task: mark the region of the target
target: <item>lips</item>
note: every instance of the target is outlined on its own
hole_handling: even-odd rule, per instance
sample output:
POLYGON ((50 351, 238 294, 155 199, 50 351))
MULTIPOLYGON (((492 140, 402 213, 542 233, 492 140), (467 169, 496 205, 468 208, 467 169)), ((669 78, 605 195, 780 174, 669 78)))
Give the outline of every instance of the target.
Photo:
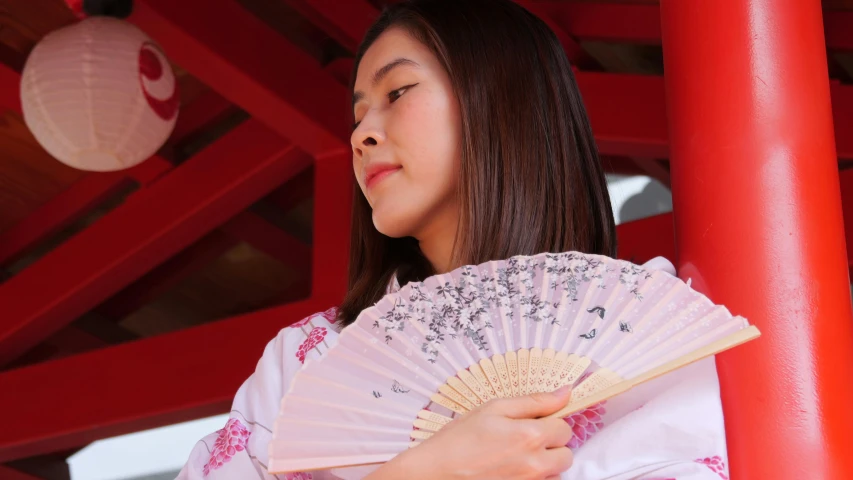
POLYGON ((401 165, 385 164, 374 164, 369 166, 365 170, 365 184, 366 188, 370 188, 386 177, 402 169, 401 165))

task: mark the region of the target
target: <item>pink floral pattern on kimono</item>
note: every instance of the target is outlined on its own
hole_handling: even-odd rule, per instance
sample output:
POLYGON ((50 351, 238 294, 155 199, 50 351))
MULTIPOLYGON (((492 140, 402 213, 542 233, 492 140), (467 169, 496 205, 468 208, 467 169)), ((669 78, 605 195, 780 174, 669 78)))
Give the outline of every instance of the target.
POLYGON ((729 478, 726 474, 726 467, 721 457, 717 455, 717 456, 703 458, 694 460, 697 463, 704 464, 715 473, 719 475, 722 480, 729 480, 729 478))
POLYGON ((296 356, 300 363, 304 364, 307 353, 323 341, 327 333, 327 329, 324 327, 314 327, 311 331, 306 339, 299 347, 296 356))
POLYGON ((291 327, 295 328, 299 328, 306 325, 313 319, 319 316, 323 317, 328 323, 333 324, 336 322, 338 311, 337 307, 333 307, 317 315, 317 314, 309 316, 299 321, 292 324, 291 327))
POLYGON ((239 452, 245 451, 250 434, 247 428, 236 418, 230 418, 227 422, 224 428, 217 431, 217 437, 208 463, 204 466, 203 472, 206 477, 213 470, 220 468, 239 452))
POLYGON ((574 450, 580 447, 596 433, 604 427, 602 417, 606 412, 603 404, 607 402, 603 402, 563 419, 572 427, 573 436, 567 445, 570 449, 574 450))
POLYGON ((284 474, 284 480, 313 480, 313 476, 311 473, 303 472, 294 472, 292 473, 284 474))

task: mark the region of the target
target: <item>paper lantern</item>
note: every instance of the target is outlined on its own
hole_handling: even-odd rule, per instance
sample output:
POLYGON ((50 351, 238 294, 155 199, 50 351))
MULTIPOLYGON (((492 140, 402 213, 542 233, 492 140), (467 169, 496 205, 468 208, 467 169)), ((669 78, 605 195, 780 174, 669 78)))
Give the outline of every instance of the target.
POLYGON ((26 62, 21 79, 21 102, 25 121, 39 143, 56 159, 75 168, 92 171, 113 171, 132 167, 153 155, 167 140, 174 128, 180 103, 176 79, 163 52, 147 35, 133 25, 117 18, 94 16, 48 34, 33 50, 26 62))

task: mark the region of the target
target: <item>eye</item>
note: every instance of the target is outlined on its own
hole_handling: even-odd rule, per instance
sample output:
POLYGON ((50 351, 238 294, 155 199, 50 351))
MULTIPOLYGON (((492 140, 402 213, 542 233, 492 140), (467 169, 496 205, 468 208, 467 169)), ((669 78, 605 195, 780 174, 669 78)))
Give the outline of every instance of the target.
MULTIPOLYGON (((389 102, 394 103, 398 99, 409 89, 417 85, 417 83, 415 84, 408 85, 392 91, 388 93, 389 102)), ((359 126, 361 122, 355 122, 352 126, 352 131, 356 130, 359 126)))
POLYGON ((418 84, 411 84, 413 85, 408 85, 392 91, 388 95, 388 97, 391 103, 392 103, 401 97, 405 91, 417 85, 418 84))

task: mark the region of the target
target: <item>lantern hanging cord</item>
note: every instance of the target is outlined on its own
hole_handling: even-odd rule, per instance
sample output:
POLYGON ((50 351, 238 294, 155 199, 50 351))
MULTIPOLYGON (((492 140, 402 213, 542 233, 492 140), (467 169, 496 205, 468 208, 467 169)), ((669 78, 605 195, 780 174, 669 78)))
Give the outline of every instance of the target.
POLYGON ((88 16, 108 16, 122 19, 126 18, 131 14, 133 7, 133 0, 65 0, 70 9, 80 18, 84 18, 88 16))

